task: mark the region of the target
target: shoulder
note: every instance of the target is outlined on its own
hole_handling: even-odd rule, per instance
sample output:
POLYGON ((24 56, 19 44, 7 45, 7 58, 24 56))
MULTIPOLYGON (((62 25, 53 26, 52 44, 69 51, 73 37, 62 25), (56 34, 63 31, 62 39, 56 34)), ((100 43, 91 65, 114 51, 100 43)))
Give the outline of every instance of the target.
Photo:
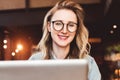
POLYGON ((29 60, 40 60, 44 59, 45 54, 44 54, 41 52, 37 52, 33 54, 31 55, 33 56, 30 56, 29 60))
POLYGON ((90 69, 91 70, 94 64, 95 67, 96 65, 97 67, 97 64, 95 60, 92 56, 88 55, 84 58, 88 61, 89 70, 90 69))
POLYGON ((89 55, 86 55, 85 59, 90 63, 91 63, 91 64, 95 61, 93 57, 89 55))
POLYGON ((88 55, 84 58, 88 61, 89 73, 89 79, 92 80, 101 80, 101 75, 97 64, 95 60, 92 56, 88 55))
POLYGON ((93 69, 92 68, 92 65, 96 65, 97 67, 97 65, 94 58, 92 56, 88 55, 84 58, 88 61, 89 70, 93 69))

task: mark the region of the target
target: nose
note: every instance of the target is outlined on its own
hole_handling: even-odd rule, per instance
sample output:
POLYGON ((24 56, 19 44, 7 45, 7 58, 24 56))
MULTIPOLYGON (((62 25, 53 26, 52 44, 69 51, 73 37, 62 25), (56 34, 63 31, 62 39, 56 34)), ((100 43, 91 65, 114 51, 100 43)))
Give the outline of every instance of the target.
POLYGON ((63 33, 67 33, 68 29, 67 31, 67 24, 65 24, 62 30, 63 33))

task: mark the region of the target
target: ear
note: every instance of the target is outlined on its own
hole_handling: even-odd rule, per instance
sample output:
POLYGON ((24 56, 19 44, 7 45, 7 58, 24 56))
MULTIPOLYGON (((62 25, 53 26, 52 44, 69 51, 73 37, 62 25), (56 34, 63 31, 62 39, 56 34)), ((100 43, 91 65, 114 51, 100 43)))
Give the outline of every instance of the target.
POLYGON ((47 27, 49 32, 51 32, 51 24, 52 23, 48 22, 47 27))

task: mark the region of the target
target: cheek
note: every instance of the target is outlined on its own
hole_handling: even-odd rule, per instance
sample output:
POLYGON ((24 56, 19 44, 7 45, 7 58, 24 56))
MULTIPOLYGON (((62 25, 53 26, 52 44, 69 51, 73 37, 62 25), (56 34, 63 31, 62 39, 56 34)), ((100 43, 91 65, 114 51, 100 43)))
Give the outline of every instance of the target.
POLYGON ((76 32, 75 32, 71 34, 72 38, 75 38, 76 34, 76 32))
POLYGON ((76 35, 76 33, 72 33, 69 39, 70 41, 71 42, 72 42, 76 35))
POLYGON ((57 32, 52 29, 54 28, 51 28, 51 37, 54 39, 57 34, 57 32))

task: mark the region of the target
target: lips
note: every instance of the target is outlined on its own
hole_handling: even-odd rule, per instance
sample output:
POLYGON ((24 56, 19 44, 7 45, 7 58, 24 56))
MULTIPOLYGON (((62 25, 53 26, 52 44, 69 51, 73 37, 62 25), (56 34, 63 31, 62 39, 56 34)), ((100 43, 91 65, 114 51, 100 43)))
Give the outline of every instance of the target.
POLYGON ((67 40, 68 38, 68 36, 60 35, 58 35, 59 39, 62 40, 67 40))

